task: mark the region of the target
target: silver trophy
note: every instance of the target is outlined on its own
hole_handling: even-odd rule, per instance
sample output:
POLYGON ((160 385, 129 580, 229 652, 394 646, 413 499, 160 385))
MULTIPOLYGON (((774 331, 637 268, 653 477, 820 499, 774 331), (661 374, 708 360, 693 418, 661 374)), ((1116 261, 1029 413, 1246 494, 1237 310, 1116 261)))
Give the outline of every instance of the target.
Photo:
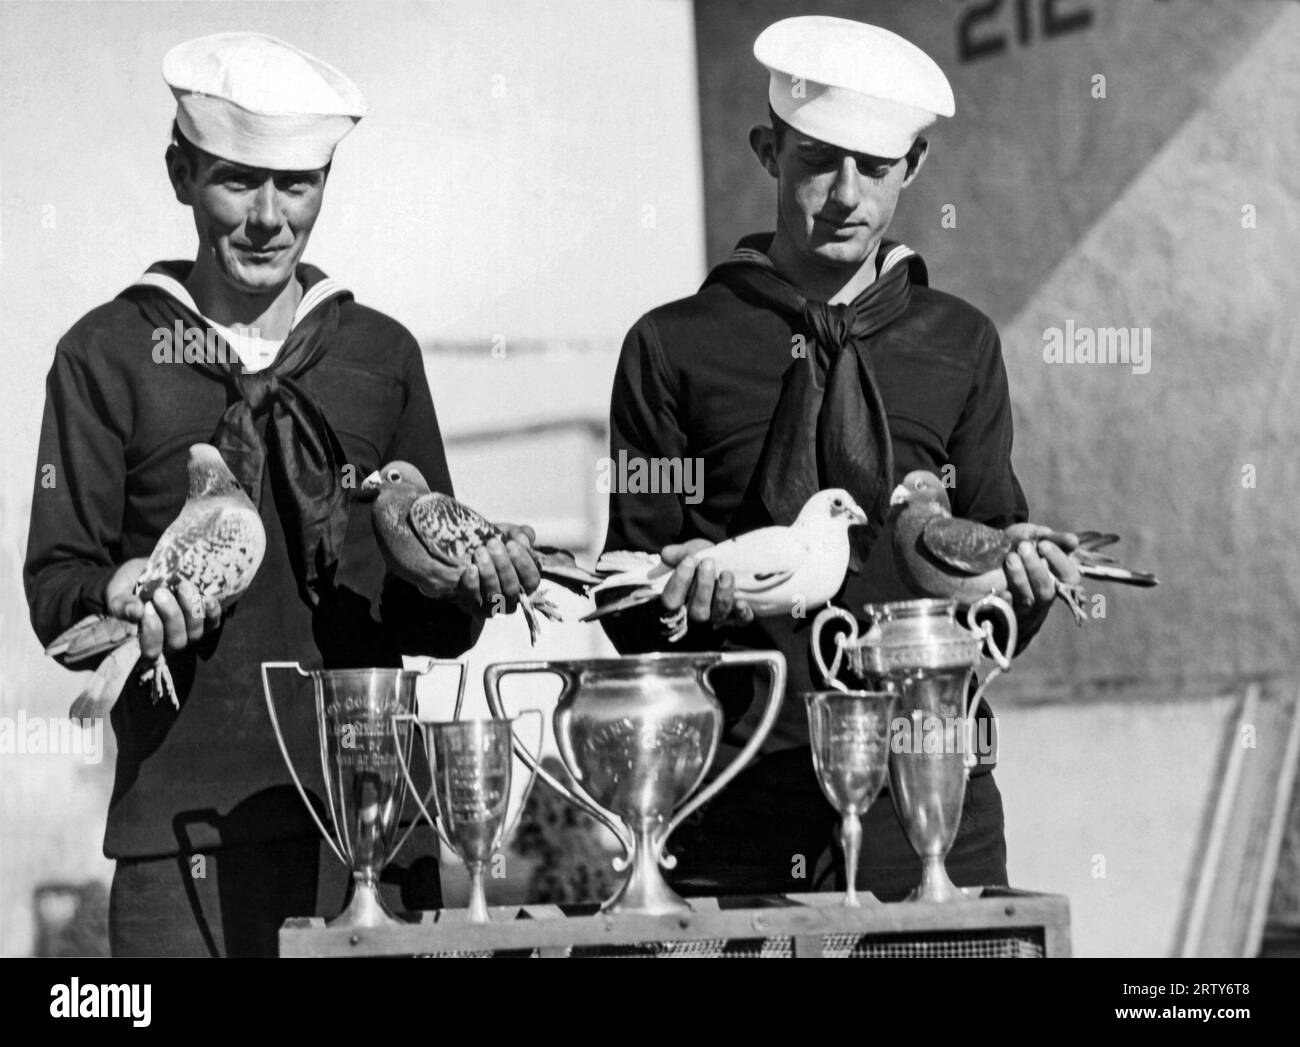
MULTIPOLYGON (((521 813, 534 777, 530 774, 518 802, 515 819, 507 820, 511 797, 515 722, 505 719, 480 719, 451 722, 423 722, 412 716, 396 716, 392 728, 398 738, 404 724, 415 727, 423 738, 432 779, 432 795, 437 817, 430 813, 426 800, 421 800, 410 774, 409 764, 398 747, 403 773, 422 812, 447 848, 459 856, 469 872, 471 885, 468 918, 471 923, 489 923, 484 884, 486 869, 521 813)), ((540 710, 527 711, 538 718, 538 746, 539 752, 544 724, 540 710)))
POLYGON ((387 667, 306 672, 296 662, 262 663, 261 670, 265 696, 274 732, 292 779, 311 816, 334 853, 352 871, 353 889, 349 905, 327 925, 344 928, 377 927, 401 922, 384 903, 378 891, 379 874, 411 834, 417 819, 399 837, 396 832, 408 789, 402 766, 410 757, 414 736, 408 722, 394 728, 394 717, 409 716, 416 708, 415 682, 436 665, 456 666, 459 672, 458 710, 465 679, 465 666, 453 661, 430 660, 422 673, 387 667), (319 753, 329 827, 321 820, 295 766, 279 723, 269 673, 273 670, 290 670, 313 681, 319 753))
POLYGON ((554 778, 521 746, 516 751, 546 783, 612 830, 626 854, 614 867, 627 873, 617 893, 603 905, 603 911, 661 914, 691 910, 664 880, 659 867, 674 868, 676 860, 664 850, 669 836, 688 816, 724 788, 754 757, 776 720, 784 691, 787 666, 781 653, 759 651, 645 655, 612 659, 502 663, 489 666, 484 674, 487 699, 495 715, 505 716, 499 683, 506 675, 540 673, 559 675, 564 685, 552 721, 561 758, 575 783, 576 793, 554 778), (723 724, 723 711, 708 678, 715 668, 763 665, 769 673, 768 693, 760 725, 734 760, 705 788, 699 789, 715 757, 723 724))
POLYGON ((976 763, 975 711, 990 682, 1010 667, 1010 652, 1015 650, 1017 627, 1013 611, 1001 598, 989 595, 966 609, 964 626, 956 620, 957 604, 953 601, 927 599, 868 605, 863 609, 872 627, 861 637, 855 616, 839 608, 825 608, 814 621, 811 651, 827 685, 843 692, 850 689, 839 677, 842 670, 855 685, 897 693, 899 722, 890 746, 890 785, 895 807, 910 842, 922 860, 922 879, 910 900, 945 901, 966 897, 949 879, 943 862, 957 835, 969 773, 976 763), (824 626, 837 619, 847 623, 848 631, 837 634, 835 655, 827 666, 819 640, 824 626), (968 684, 985 646, 996 664, 967 703, 968 684), (995 645, 992 622, 980 617, 990 611, 1003 617, 1008 631, 1005 649, 995 645))
POLYGON ((871 806, 879 794, 888 773, 891 724, 898 699, 896 694, 884 691, 875 692, 831 690, 806 694, 813 763, 821 788, 829 801, 841 815, 840 839, 845 856, 847 884, 844 904, 852 908, 860 905, 856 889, 857 870, 862 838, 861 817, 871 806))

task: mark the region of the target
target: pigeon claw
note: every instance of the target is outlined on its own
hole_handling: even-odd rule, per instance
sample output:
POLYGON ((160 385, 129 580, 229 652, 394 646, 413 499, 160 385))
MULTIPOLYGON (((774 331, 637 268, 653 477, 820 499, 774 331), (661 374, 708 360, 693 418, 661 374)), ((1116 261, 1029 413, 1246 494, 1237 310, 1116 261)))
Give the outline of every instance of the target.
POLYGON ((672 643, 677 643, 686 635, 689 625, 687 607, 683 605, 673 612, 660 616, 660 623, 667 642, 672 643))
POLYGON ((537 590, 530 596, 521 597, 521 601, 526 600, 530 602, 533 609, 550 620, 560 622, 564 621, 559 607, 553 601, 547 593, 537 590))
POLYGON ((1086 624, 1087 617, 1083 602, 1086 595, 1082 585, 1068 585, 1059 581, 1057 581, 1057 594, 1067 605, 1077 625, 1081 627, 1086 624))
POLYGON ((155 704, 166 696, 175 710, 179 711, 179 703, 173 679, 164 657, 161 653, 155 661, 154 666, 141 674, 141 681, 146 682, 152 681, 152 696, 155 704))

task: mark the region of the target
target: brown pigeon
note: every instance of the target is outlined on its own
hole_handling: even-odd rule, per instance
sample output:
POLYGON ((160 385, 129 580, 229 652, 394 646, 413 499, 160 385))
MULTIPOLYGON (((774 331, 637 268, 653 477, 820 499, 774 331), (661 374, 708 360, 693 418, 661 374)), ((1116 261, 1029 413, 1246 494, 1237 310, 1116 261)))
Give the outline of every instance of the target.
MULTIPOLYGON (((374 499, 374 529, 380 549, 391 570, 429 596, 442 596, 473 562, 476 551, 494 537, 505 543, 509 537, 500 527, 449 495, 430 491, 426 480, 413 464, 394 460, 368 476, 362 483, 362 496, 374 499)), ((569 552, 539 545, 530 550, 542 576, 581 594, 603 577, 579 566, 569 552)), ((542 593, 521 596, 520 603, 534 645, 540 630, 537 613, 559 621, 558 608, 542 593)))
MULTIPOLYGON (((173 588, 186 579, 205 597, 214 597, 225 611, 248 589, 264 557, 266 540, 262 523, 256 508, 213 446, 195 443, 189 449, 187 499, 179 515, 161 534, 132 593, 147 603, 159 587, 173 588)), ((116 703, 125 683, 141 656, 138 623, 107 615, 91 615, 69 628, 48 646, 45 653, 70 667, 109 651, 70 709, 71 718, 106 716, 116 703)), ((176 709, 180 707, 170 672, 161 653, 141 679, 152 680, 154 701, 166 695, 176 709)))
MULTIPOLYGON (((1002 530, 952 516, 947 492, 934 474, 920 469, 909 473, 891 495, 890 506, 901 506, 895 521, 893 548, 905 579, 918 593, 931 597, 954 599, 965 605, 1009 588, 1003 565, 1007 554, 1014 550, 1015 540, 1002 530)), ((1087 531, 1078 533, 1079 546, 1070 553, 1083 576, 1147 588, 1159 584, 1153 574, 1122 568, 1112 557, 1098 551, 1118 541, 1118 535, 1087 531)), ((1086 622, 1082 587, 1057 581, 1058 596, 1065 601, 1078 624, 1086 622)), ((1046 535, 1046 540, 1061 542, 1061 535, 1046 535)))

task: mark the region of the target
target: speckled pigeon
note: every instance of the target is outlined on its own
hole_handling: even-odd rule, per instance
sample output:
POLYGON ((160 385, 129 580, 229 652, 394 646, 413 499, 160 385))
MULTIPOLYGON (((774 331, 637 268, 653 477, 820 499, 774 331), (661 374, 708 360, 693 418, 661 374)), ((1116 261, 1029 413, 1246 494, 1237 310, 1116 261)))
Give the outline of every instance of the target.
MULTIPOLYGON (((841 587, 850 561, 849 527, 867 522, 866 514, 846 490, 833 488, 817 492, 807 500, 791 526, 771 526, 748 532, 700 551, 696 558, 713 560, 718 573, 729 571, 735 578, 735 595, 759 617, 787 615, 798 609, 811 612, 829 601, 841 587)), ((614 551, 602 557, 597 568, 612 565, 621 569, 590 592, 601 606, 582 620, 589 621, 624 612, 658 598, 675 570, 655 555, 614 551)), ((688 630, 687 611, 685 605, 664 621, 670 642, 678 641, 688 630)))
MULTIPOLYGON (((187 499, 180 513, 161 535, 132 591, 142 601, 148 602, 159 587, 173 588, 187 579, 202 597, 216 598, 224 611, 248 589, 263 559, 267 539, 258 512, 213 445, 195 443, 189 449, 187 499)), ((95 615, 85 618, 59 636, 46 649, 46 654, 70 666, 109 651, 71 708, 69 716, 92 718, 109 714, 141 654, 138 623, 107 615, 95 615)), ((174 684, 162 653, 140 679, 152 680, 154 701, 166 696, 179 709, 174 684)))
MULTIPOLYGON (((476 551, 494 537, 505 543, 509 537, 500 527, 449 495, 431 491, 418 468, 404 461, 393 461, 366 477, 362 486, 363 497, 374 497, 374 529, 380 549, 391 570, 430 596, 445 596, 466 568, 472 565, 476 551)), ((542 577, 582 594, 602 577, 579 566, 568 551, 537 545, 531 551, 542 577)), ((537 614, 560 621, 559 609, 541 591, 520 596, 520 605, 528 625, 531 640, 535 645, 540 627, 537 614)))
MULTIPOLYGON (((901 507, 895 520, 893 547, 904 577, 920 595, 958 600, 968 605, 991 593, 1006 591, 1008 584, 1003 565, 1007 555, 1017 542, 1004 531, 975 522, 952 517, 947 491, 935 475, 921 469, 909 473, 891 494, 890 506, 901 507)), ((1148 588, 1159 584, 1153 574, 1122 568, 1112 557, 1098 551, 1120 540, 1118 535, 1092 531, 1078 532, 1079 546, 1070 553, 1083 576, 1148 588)), ((1057 591, 1080 626, 1086 621, 1082 587, 1057 581, 1057 591)), ((1050 541, 1062 541, 1059 534, 1042 536, 1050 541)))

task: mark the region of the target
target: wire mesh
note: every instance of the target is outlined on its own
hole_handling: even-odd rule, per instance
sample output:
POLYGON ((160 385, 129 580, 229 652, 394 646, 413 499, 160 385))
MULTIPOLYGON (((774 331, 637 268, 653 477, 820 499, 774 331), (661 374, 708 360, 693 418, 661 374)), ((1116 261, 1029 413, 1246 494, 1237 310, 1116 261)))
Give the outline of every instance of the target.
MULTIPOLYGON (((1045 941, 1041 930, 1026 929, 1009 931, 956 931, 883 935, 848 933, 822 935, 821 940, 822 956, 828 958, 1046 958, 1045 941)), ((625 945, 574 946, 568 953, 573 958, 794 958, 794 940, 790 935, 766 938, 721 938, 685 941, 649 942, 625 945)), ((508 955, 487 951, 435 954, 462 957, 486 957, 508 955)), ((514 956, 538 955, 525 949, 508 953, 514 956)))

